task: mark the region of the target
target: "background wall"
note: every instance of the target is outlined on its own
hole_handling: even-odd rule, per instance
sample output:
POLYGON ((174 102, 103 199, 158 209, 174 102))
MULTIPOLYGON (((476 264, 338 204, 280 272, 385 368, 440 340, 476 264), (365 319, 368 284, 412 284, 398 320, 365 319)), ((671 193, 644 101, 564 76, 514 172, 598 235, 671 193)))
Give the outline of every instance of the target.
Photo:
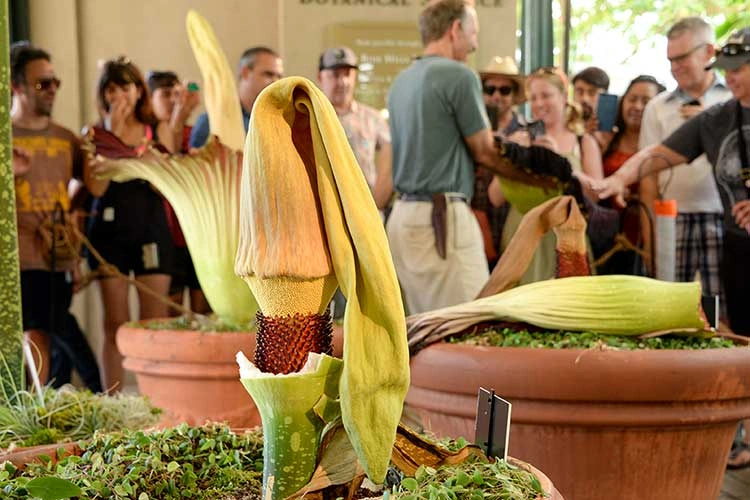
MULTIPOLYGON (((183 78, 200 80, 199 70, 194 61, 185 30, 185 17, 188 9, 196 9, 211 23, 231 64, 235 64, 244 49, 254 45, 267 45, 279 51, 284 60, 285 73, 316 79, 318 54, 325 48, 326 34, 333 25, 356 22, 411 24, 417 37, 416 21, 424 0, 85 0, 30 0, 31 40, 52 53, 56 69, 63 82, 54 110, 54 119, 75 130, 95 119, 94 88, 97 76, 97 62, 125 54, 145 72, 151 69, 172 69, 183 78)), ((482 66, 494 55, 514 55, 516 46, 516 23, 515 0, 477 0, 480 23, 480 47, 471 65, 482 66)))

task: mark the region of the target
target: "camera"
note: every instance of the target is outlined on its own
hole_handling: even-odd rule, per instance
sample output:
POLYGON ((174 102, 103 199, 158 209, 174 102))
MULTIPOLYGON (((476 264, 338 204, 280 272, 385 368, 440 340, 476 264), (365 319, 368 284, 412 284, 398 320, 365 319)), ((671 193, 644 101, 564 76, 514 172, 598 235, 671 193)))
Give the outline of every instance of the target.
POLYGON ((545 134, 546 130, 544 122, 541 120, 537 120, 532 122, 527 123, 527 124, 524 128, 529 134, 530 138, 532 141, 536 138, 545 134))

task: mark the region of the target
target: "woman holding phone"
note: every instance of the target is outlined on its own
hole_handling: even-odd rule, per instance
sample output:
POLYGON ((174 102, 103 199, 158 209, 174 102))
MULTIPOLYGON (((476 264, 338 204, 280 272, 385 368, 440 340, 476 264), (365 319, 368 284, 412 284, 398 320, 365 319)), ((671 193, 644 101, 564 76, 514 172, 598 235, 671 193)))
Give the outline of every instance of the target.
MULTIPOLYGON (((532 138, 529 130, 523 130, 512 134, 508 139, 525 146, 532 145, 544 146, 567 158, 574 172, 595 179, 602 179, 603 175, 600 150, 593 136, 584 132, 582 114, 579 107, 568 101, 567 92, 568 84, 567 79, 560 69, 552 67, 543 67, 528 75, 526 81, 526 92, 534 121, 544 123, 544 132, 532 138)), ((551 232, 543 237, 527 270, 519 283, 523 284, 554 278, 556 271, 555 235, 551 232)), ((512 206, 503 233, 503 248, 507 247, 520 222, 522 215, 512 206)), ((584 191, 586 195, 594 198, 595 194, 584 191)))
MULTIPOLYGON (((132 271, 136 279, 158 293, 166 296, 169 289, 171 268, 174 250, 161 197, 146 181, 135 180, 126 182, 109 182, 104 194, 95 201, 89 233, 91 242, 105 260, 127 276, 132 271)), ((173 133, 168 123, 158 121, 151 108, 149 93, 140 70, 125 56, 104 63, 97 85, 97 103, 102 115, 102 121, 85 131, 84 140, 92 145, 94 154, 99 158, 126 158, 140 156, 151 143, 168 152, 174 150, 173 133)), ((104 333, 101 372, 104 390, 116 392, 122 389, 123 374, 122 359, 115 342, 115 334, 121 324, 130 320, 128 295, 129 283, 121 278, 105 275, 98 281, 104 312, 104 333)), ((140 318, 145 319, 167 316, 168 307, 162 302, 138 291, 140 318)), ((99 263, 90 258, 91 268, 96 269, 99 263)))
MULTIPOLYGON (((149 71, 145 77, 151 94, 151 103, 156 117, 159 121, 169 123, 172 130, 175 144, 179 146, 179 152, 187 153, 189 149, 189 141, 192 128, 187 122, 194 111, 200 103, 200 94, 198 85, 193 82, 182 83, 175 72, 169 71, 149 71)), ((164 199, 164 205, 168 224, 175 248, 175 255, 169 294, 173 301, 183 304, 185 292, 187 289, 189 302, 186 306, 196 313, 206 314, 210 312, 210 307, 198 281, 193 262, 177 217, 171 205, 164 199)), ((179 315, 179 311, 172 309, 172 315, 179 315)))
MULTIPOLYGON (((613 174, 632 156, 637 152, 643 112, 648 102, 665 88, 651 75, 640 75, 631 81, 618 104, 613 134, 601 134, 605 141, 605 150, 603 156, 604 176, 608 177, 613 174)), ((644 242, 644 238, 648 239, 649 235, 641 231, 641 226, 650 227, 647 220, 641 221, 643 214, 638 203, 632 203, 623 209, 621 229, 632 245, 639 247, 648 247, 644 242)), ((630 274, 643 275, 647 274, 643 261, 633 252, 619 252, 596 270, 601 274, 630 274)), ((630 187, 630 193, 638 193, 638 182, 630 187)))

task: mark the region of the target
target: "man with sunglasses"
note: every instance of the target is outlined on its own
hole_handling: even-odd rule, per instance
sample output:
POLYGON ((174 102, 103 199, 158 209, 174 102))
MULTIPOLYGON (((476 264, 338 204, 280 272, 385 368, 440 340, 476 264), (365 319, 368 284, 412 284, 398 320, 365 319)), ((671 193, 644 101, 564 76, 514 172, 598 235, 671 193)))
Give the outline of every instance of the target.
MULTIPOLYGON (((57 255, 53 245, 50 249, 45 246, 42 227, 46 224, 61 224, 63 218, 68 217, 71 206, 67 188, 73 179, 82 179, 93 194, 101 195, 102 183, 91 176, 77 136, 72 132, 52 121, 51 114, 57 91, 62 84, 56 75, 48 53, 25 42, 18 42, 11 47, 10 57, 11 63, 13 162, 16 198, 24 337, 36 345, 35 360, 41 382, 47 383, 50 372, 50 351, 53 347, 73 356, 73 361, 80 374, 91 373, 98 379, 95 359, 88 345, 69 314, 73 291, 73 273, 78 264, 78 256, 57 255)), ((100 385, 93 390, 102 390, 100 385)))
MULTIPOLYGON (((675 281, 694 281, 696 272, 700 273, 704 296, 721 295, 719 271, 723 233, 722 206, 716 185, 712 178, 711 167, 705 155, 699 155, 685 168, 670 169, 644 178, 640 184, 640 198, 650 209, 657 197, 676 200, 678 213, 676 225, 675 281)), ((667 33, 667 58, 678 86, 673 92, 664 92, 649 101, 643 113, 639 142, 640 149, 663 141, 688 120, 710 106, 727 101, 731 96, 722 79, 715 71, 706 68, 714 54, 713 29, 700 17, 688 17, 676 22, 667 33)), ((651 228, 643 227, 642 233, 647 239, 651 228)))
POLYGON ((515 106, 522 104, 525 100, 524 78, 520 73, 513 59, 507 56, 503 57, 495 56, 479 73, 482 83, 483 96, 493 132, 499 132, 506 137, 525 125, 525 120, 515 112, 515 106))

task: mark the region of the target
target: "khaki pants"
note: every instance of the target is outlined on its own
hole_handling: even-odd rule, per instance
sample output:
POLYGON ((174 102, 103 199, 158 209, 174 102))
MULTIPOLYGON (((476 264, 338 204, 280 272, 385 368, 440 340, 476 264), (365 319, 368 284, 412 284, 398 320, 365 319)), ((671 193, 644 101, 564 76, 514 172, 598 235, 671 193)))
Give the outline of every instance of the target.
POLYGON ((467 302, 473 300, 489 278, 489 274, 480 227, 468 204, 461 201, 448 201, 447 213, 446 259, 442 259, 436 251, 435 237, 431 223, 432 202, 397 200, 387 223, 386 230, 396 271, 404 296, 408 314, 418 313, 467 302))

